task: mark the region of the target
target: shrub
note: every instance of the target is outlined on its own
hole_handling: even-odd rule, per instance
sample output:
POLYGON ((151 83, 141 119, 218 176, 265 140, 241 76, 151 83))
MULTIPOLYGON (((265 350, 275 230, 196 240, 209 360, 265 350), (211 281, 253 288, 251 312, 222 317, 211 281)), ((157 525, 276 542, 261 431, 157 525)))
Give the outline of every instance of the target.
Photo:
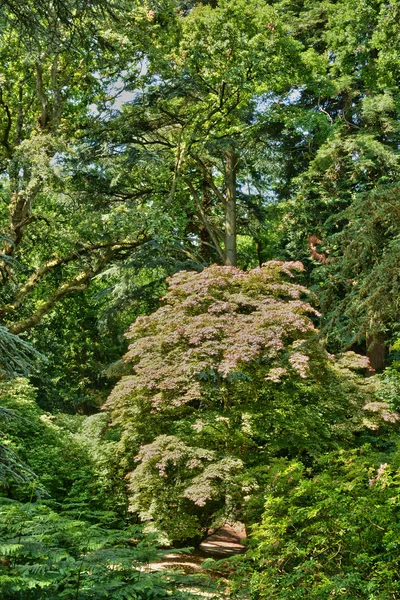
POLYGON ((399 571, 400 563, 399 555, 400 529, 399 521, 400 463, 398 453, 384 455, 365 446, 358 449, 327 454, 310 469, 298 461, 278 460, 270 467, 266 489, 266 504, 261 523, 254 527, 251 542, 251 549, 238 571, 236 594, 231 595, 248 599, 301 600, 326 600, 342 596, 349 600, 392 600, 400 595, 399 571), (243 582, 247 579, 249 586, 244 589, 243 582))

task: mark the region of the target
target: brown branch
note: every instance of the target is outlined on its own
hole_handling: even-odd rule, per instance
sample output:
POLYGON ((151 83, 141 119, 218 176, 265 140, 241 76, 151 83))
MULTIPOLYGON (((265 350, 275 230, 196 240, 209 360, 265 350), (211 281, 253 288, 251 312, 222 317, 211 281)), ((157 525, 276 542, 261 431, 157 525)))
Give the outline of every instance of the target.
POLYGON ((6 148, 8 156, 10 156, 11 152, 9 141, 9 137, 12 125, 12 118, 10 110, 8 105, 4 102, 2 90, 0 87, 0 105, 3 107, 6 114, 7 120, 6 126, 3 135, 1 142, 4 147, 6 148))
POLYGON ((53 63, 51 67, 51 75, 52 91, 54 100, 54 104, 52 114, 52 127, 55 131, 60 124, 63 110, 64 102, 60 87, 57 81, 58 75, 58 55, 56 55, 54 59, 53 63))
POLYGON ((326 264, 330 262, 325 253, 319 253, 317 250, 317 245, 321 244, 323 242, 314 235, 310 235, 308 239, 308 245, 310 250, 310 254, 312 259, 316 260, 322 264, 326 264))
POLYGON ((24 120, 23 105, 23 83, 20 83, 18 91, 18 114, 16 124, 15 141, 17 145, 21 142, 23 125, 24 120))
POLYGON ((221 109, 223 108, 225 91, 226 83, 227 82, 223 81, 222 84, 220 92, 220 101, 219 108, 221 109))
POLYGON ((2 254, 9 256, 13 255, 16 247, 22 240, 24 227, 31 222, 30 213, 33 200, 39 192, 42 184, 39 180, 27 194, 25 191, 14 192, 11 198, 10 213, 10 223, 7 238, 12 241, 3 245, 2 254))
POLYGON ((201 82, 205 85, 205 87, 215 94, 217 97, 218 95, 218 90, 214 88, 201 76, 200 71, 200 67, 198 66, 197 70, 196 68, 196 73, 201 82))
POLYGON ((17 231, 22 228, 34 221, 39 221, 41 220, 46 222, 46 224, 50 226, 50 221, 45 217, 41 215, 30 215, 30 216, 25 218, 25 219, 15 226, 15 231, 17 231))
POLYGON ((125 249, 133 249, 144 242, 145 238, 134 242, 126 242, 116 243, 115 241, 111 242, 82 247, 67 255, 62 257, 55 257, 46 262, 43 266, 30 276, 23 286, 17 292, 12 302, 0 308, 0 316, 4 316, 11 313, 22 304, 26 295, 31 292, 42 279, 50 272, 61 266, 65 265, 72 262, 80 257, 92 255, 95 251, 103 249, 108 249, 112 251, 113 255, 125 249))
POLYGON ((120 248, 118 245, 115 249, 110 248, 105 254, 97 263, 95 267, 81 271, 78 275, 71 280, 61 285, 50 297, 46 302, 29 317, 18 323, 12 325, 8 325, 9 331, 17 335, 30 329, 40 323, 45 315, 46 315, 66 296, 75 291, 80 292, 85 292, 94 276, 101 272, 105 265, 110 261, 120 248))
POLYGON ((73 291, 85 291, 87 288, 91 279, 98 271, 97 270, 91 270, 83 271, 76 277, 70 281, 62 284, 40 308, 28 318, 18 323, 8 326, 11 333, 19 334, 30 329, 39 323, 45 315, 49 313, 62 298, 73 291))
POLYGON ((41 114, 38 120, 41 129, 46 129, 49 119, 48 104, 48 100, 46 94, 44 90, 43 81, 43 69, 41 64, 37 62, 36 65, 36 86, 37 94, 42 106, 41 114))
POLYGON ((209 172, 209 171, 203 161, 195 154, 191 153, 192 158, 198 163, 200 167, 207 182, 218 198, 222 203, 225 209, 226 201, 224 196, 215 184, 212 177, 209 172))
POLYGON ((172 183, 167 202, 170 205, 174 199, 181 165, 183 160, 184 155, 184 151, 181 145, 183 129, 181 128, 179 133, 178 142, 176 153, 176 157, 174 169, 173 179, 172 183))
POLYGON ((110 195, 111 197, 110 201, 114 201, 129 200, 137 199, 150 194, 154 192, 154 188, 142 188, 144 189, 129 192, 119 191, 110 191, 110 195))
POLYGON ((215 248, 223 264, 225 263, 225 257, 224 253, 212 228, 208 221, 208 220, 202 208, 201 203, 199 199, 196 191, 191 181, 187 180, 187 183, 192 195, 196 205, 200 218, 208 232, 215 248))

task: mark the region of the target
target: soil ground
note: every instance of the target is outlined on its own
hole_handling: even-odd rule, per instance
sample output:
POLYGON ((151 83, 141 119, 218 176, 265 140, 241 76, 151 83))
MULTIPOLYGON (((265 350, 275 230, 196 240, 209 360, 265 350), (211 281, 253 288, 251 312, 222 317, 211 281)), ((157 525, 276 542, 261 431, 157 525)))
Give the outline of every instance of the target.
MULTIPOLYGON (((149 565, 149 569, 154 570, 160 570, 169 569, 182 571, 187 576, 201 574, 202 570, 201 566, 205 559, 210 558, 220 559, 242 553, 246 550, 242 543, 246 537, 244 527, 240 524, 234 524, 227 524, 209 535, 199 548, 188 554, 180 553, 172 551, 164 556, 162 561, 149 565)), ((220 592, 204 591, 200 586, 191 584, 187 589, 199 598, 218 599, 222 600, 223 597, 220 592)), ((208 571, 207 576, 211 584, 213 579, 215 580, 220 578, 221 574, 217 573, 213 574, 208 571)))

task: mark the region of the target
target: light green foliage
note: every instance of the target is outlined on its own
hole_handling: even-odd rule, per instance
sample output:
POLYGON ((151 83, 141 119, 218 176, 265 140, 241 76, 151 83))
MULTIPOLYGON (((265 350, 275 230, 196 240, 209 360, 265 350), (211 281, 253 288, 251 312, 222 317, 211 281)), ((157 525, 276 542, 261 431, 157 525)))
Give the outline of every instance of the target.
MULTIPOLYGON (((257 103, 277 104, 279 94, 288 95, 292 85, 300 85, 309 78, 309 55, 303 57, 301 45, 292 37, 289 26, 284 24, 278 10, 264 2, 222 2, 211 5, 200 3, 192 10, 180 12, 178 6, 167 21, 165 5, 149 6, 148 31, 154 38, 145 72, 139 77, 135 96, 116 119, 111 115, 103 133, 118 150, 115 157, 107 163, 128 196, 140 200, 145 218, 148 214, 158 228, 154 232, 159 240, 161 231, 169 232, 165 237, 180 237, 179 244, 201 263, 223 262, 224 246, 222 242, 225 224, 224 202, 226 183, 226 150, 238 152, 238 226, 241 232, 254 238, 258 247, 258 254, 251 248, 252 263, 259 264, 267 257, 268 234, 267 187, 276 183, 277 171, 274 149, 268 142, 267 129, 257 103), (162 24, 174 30, 165 46, 159 47, 162 24)), ((248 255, 239 252, 239 264, 249 264, 248 255)), ((137 70, 137 65, 131 65, 132 77, 137 70)), ((128 74, 127 85, 132 89, 128 74)))
MULTIPOLYGON (((392 410, 396 411, 400 411, 400 377, 399 364, 398 360, 394 360, 390 366, 385 369, 383 373, 379 377, 379 386, 378 395, 381 400, 387 403, 392 410)), ((392 350, 397 353, 400 346, 399 343, 399 339, 393 346, 392 350)))
POLYGON ((398 595, 400 588, 397 574, 399 567, 398 549, 400 532, 398 523, 399 495, 399 463, 397 453, 378 453, 367 446, 353 451, 342 451, 324 456, 311 468, 307 468, 300 462, 278 460, 270 467, 265 489, 266 497, 265 511, 260 524, 254 527, 249 552, 242 566, 241 577, 245 576, 247 567, 250 577, 249 589, 236 597, 263 599, 290 600, 294 598, 324 600, 342 596, 349 600, 390 600, 398 595))
POLYGON ((122 483, 117 477, 119 468, 115 450, 115 441, 106 438, 103 433, 107 427, 107 418, 104 414, 87 417, 60 415, 52 415, 43 411, 36 403, 36 390, 26 380, 18 378, 10 382, 3 382, 0 391, 0 405, 11 415, 1 426, 2 444, 10 451, 18 456, 20 462, 27 467, 29 475, 28 481, 13 481, 12 472, 8 475, 3 483, 11 496, 26 501, 35 496, 50 496, 57 501, 103 509, 110 508, 124 515, 126 502, 122 483))
POLYGON ((122 5, 114 10, 100 2, 85 6, 81 3, 67 2, 60 6, 46 3, 47 9, 30 4, 20 10, 14 6, 3 6, 0 15, 3 32, 0 49, 3 67, 0 71, 0 155, 1 171, 0 184, 2 201, 0 211, 1 253, 0 268, 1 297, 0 318, 16 334, 36 326, 68 294, 85 291, 94 275, 102 271, 111 260, 124 258, 141 243, 143 234, 140 223, 136 224, 137 208, 120 197, 117 201, 111 188, 107 169, 98 167, 95 153, 88 151, 95 122, 94 107, 107 102, 110 86, 115 85, 115 49, 117 44, 121 51, 121 64, 125 59, 119 38, 118 17, 126 8, 122 5), (20 28, 12 15, 16 12, 21 20, 20 28))

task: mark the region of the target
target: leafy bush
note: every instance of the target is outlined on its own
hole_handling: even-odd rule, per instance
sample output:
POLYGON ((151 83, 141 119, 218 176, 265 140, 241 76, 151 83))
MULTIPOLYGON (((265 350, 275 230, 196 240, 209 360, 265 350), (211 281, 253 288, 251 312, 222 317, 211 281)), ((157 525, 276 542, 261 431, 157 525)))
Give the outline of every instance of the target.
POLYGON ((398 367, 392 366, 385 369, 384 373, 380 377, 380 386, 379 395, 380 399, 388 403, 389 406, 394 410, 400 410, 400 372, 398 367))
POLYGON ((190 594, 177 587, 180 581, 179 575, 155 573, 145 567, 148 563, 161 560, 162 552, 158 551, 155 538, 141 532, 141 528, 126 519, 126 497, 123 477, 117 477, 119 465, 115 449, 116 443, 107 432, 107 414, 102 414, 85 417, 62 415, 53 416, 43 412, 35 402, 36 392, 26 379, 16 379, 1 384, 0 399, 7 419, 2 426, 2 443, 14 460, 11 471, 6 460, 3 464, 3 489, 9 497, 2 497, 0 489, 0 597, 5 600, 79 600, 107 598, 130 600, 149 600, 167 598, 189 598, 190 594))
POLYGON ((335 452, 322 457, 311 470, 298 461, 278 460, 271 466, 266 487, 266 504, 261 523, 254 527, 250 551, 239 569, 238 588, 233 596, 249 599, 304 600, 326 600, 342 596, 349 600, 392 600, 400 595, 399 571, 400 565, 399 551, 400 537, 399 513, 400 481, 400 462, 398 453, 384 455, 365 446, 356 450, 335 452), (247 577, 250 582, 248 589, 242 587, 247 577))
POLYGON ((88 417, 65 415, 52 415, 43 411, 36 403, 36 389, 26 379, 18 378, 0 384, 0 405, 9 417, 2 422, 0 435, 3 445, 14 458, 13 473, 7 467, 7 462, 3 461, 3 489, 7 489, 7 496, 26 502, 34 496, 48 496, 61 502, 85 503, 93 509, 97 508, 118 510, 123 514, 126 510, 126 498, 122 476, 118 477, 118 458, 115 454, 116 441, 105 433, 107 429, 107 415, 103 414, 88 417), (28 476, 18 477, 21 472, 28 476))

